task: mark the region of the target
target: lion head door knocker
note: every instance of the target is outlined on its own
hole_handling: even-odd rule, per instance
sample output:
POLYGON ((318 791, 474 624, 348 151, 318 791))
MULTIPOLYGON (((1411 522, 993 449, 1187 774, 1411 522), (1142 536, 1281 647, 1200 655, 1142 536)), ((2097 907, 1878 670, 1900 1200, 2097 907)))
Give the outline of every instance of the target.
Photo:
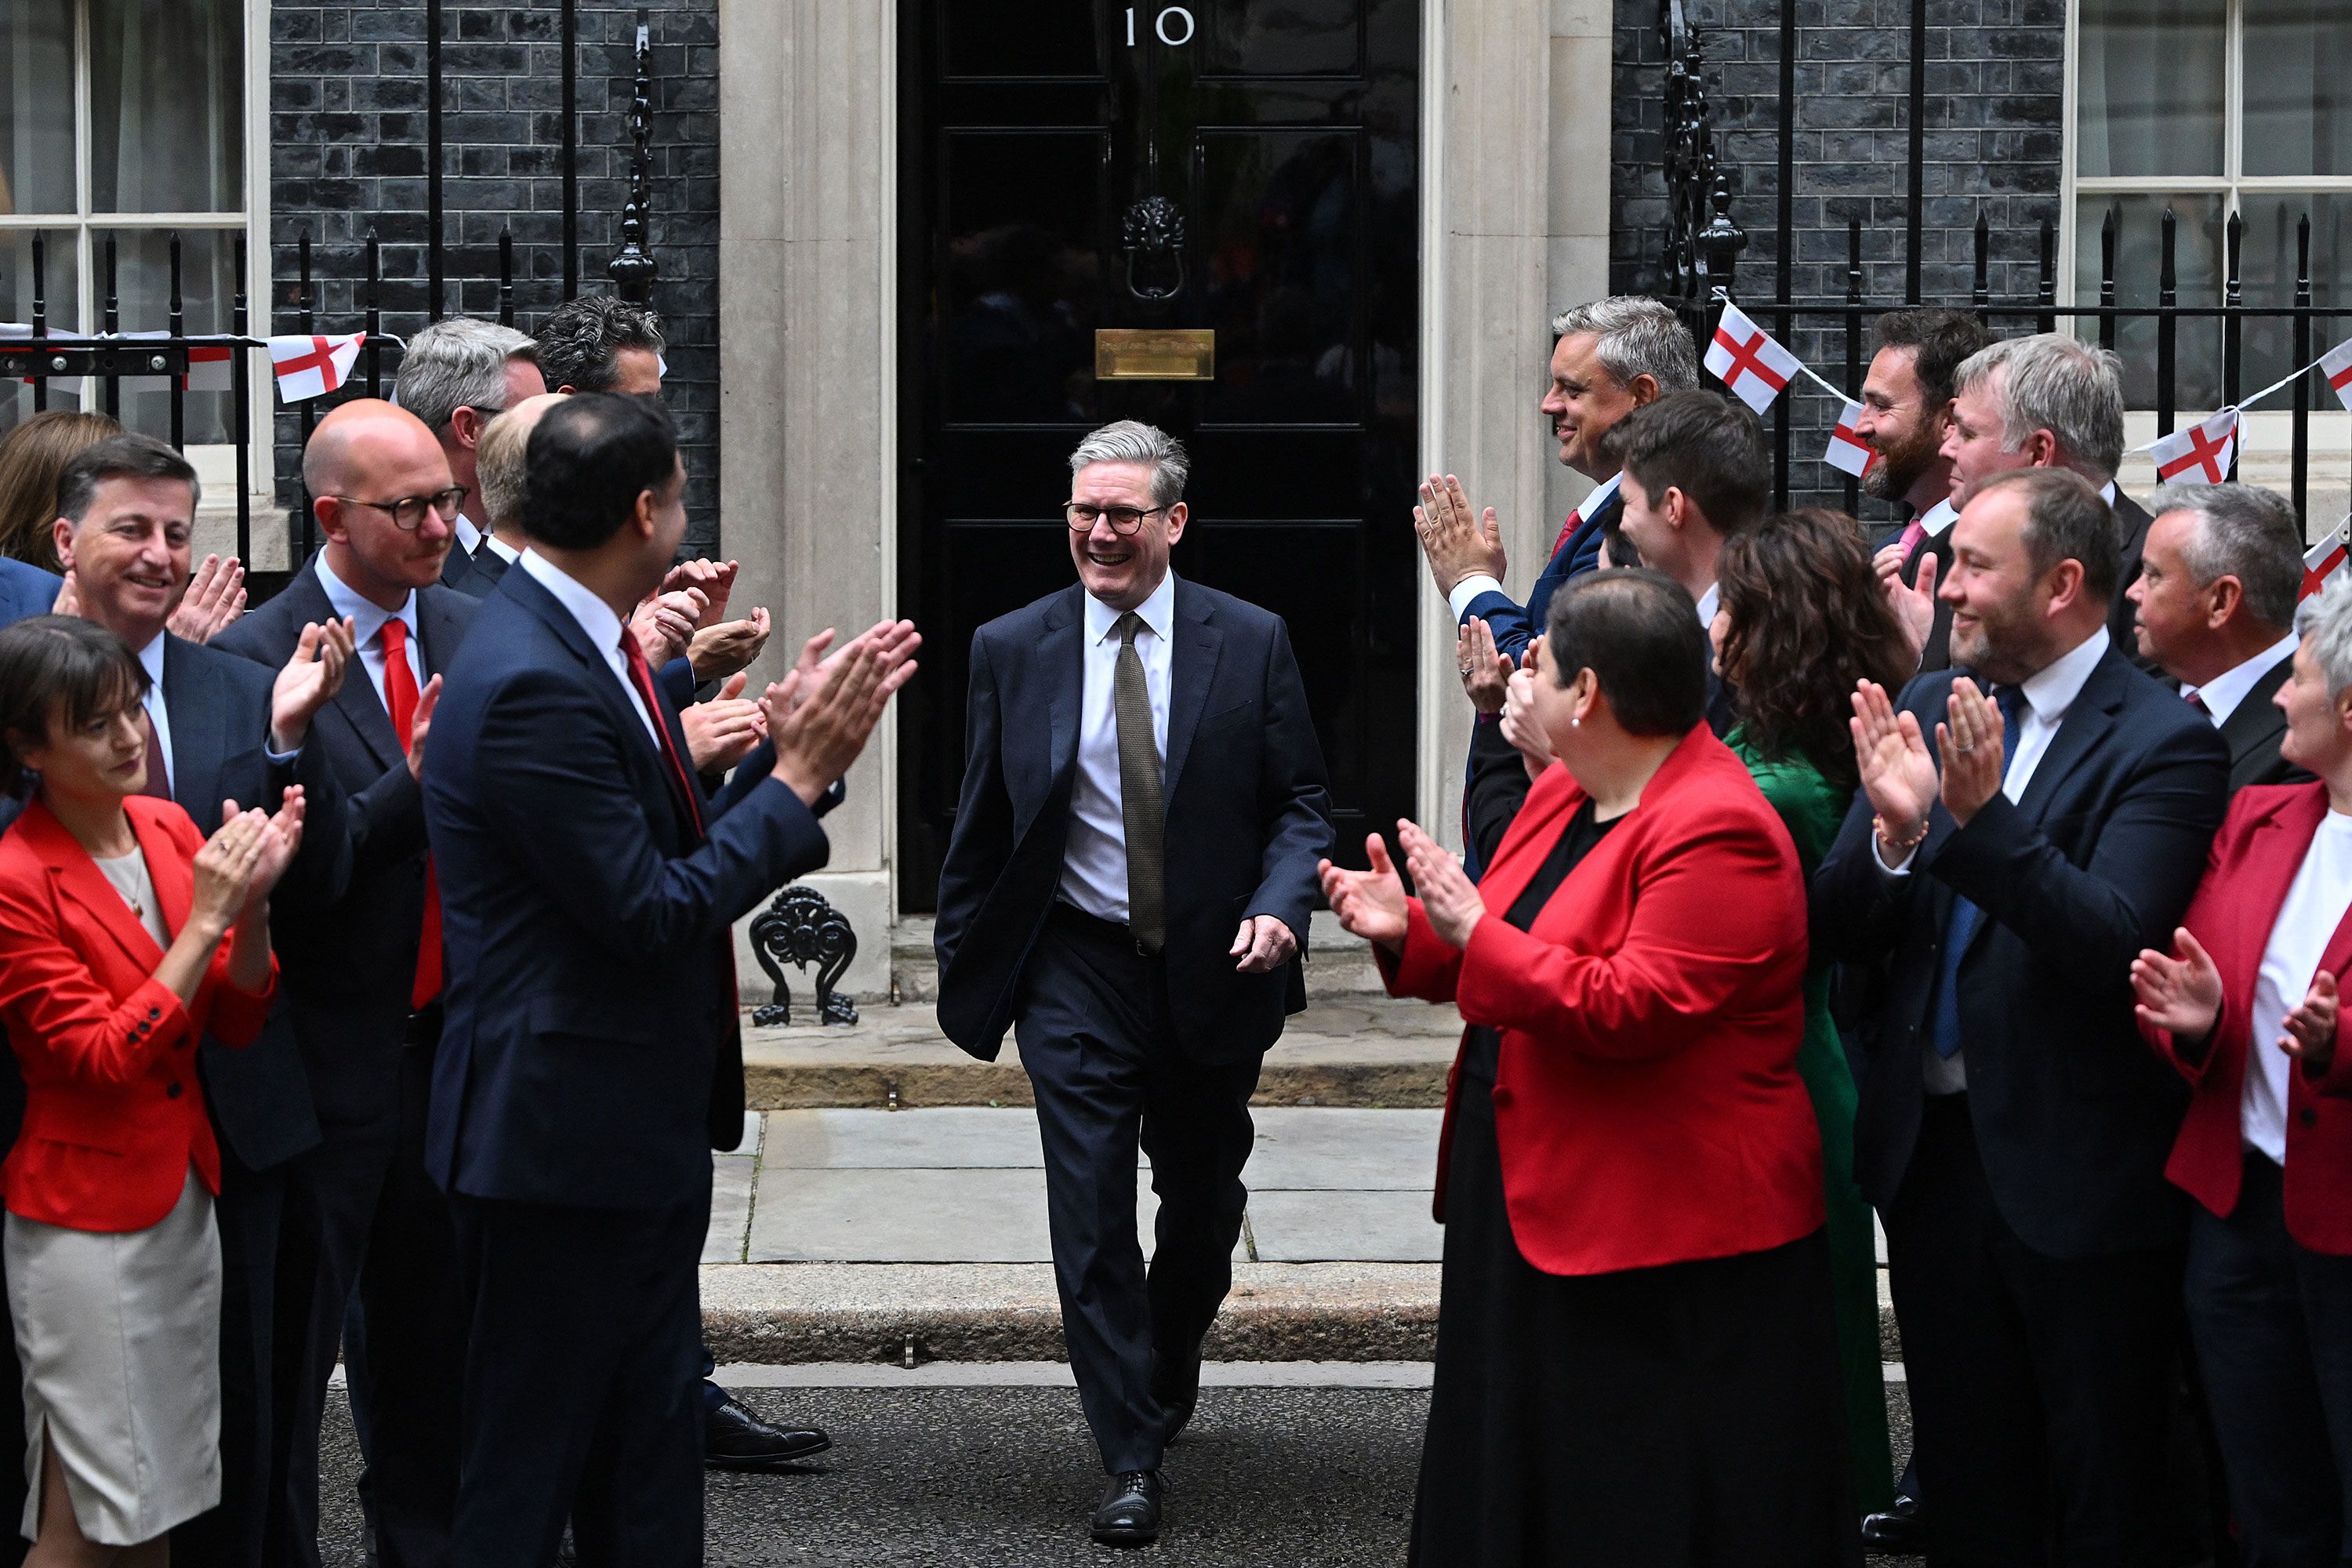
POLYGON ((790 1024, 790 994, 782 963, 787 962, 803 968, 816 964, 815 992, 821 1025, 856 1025, 859 1015, 848 999, 835 994, 834 987, 856 956, 858 942, 847 919, 817 891, 805 886, 792 886, 779 892, 769 908, 752 921, 750 932, 756 958, 774 985, 772 1003, 754 1011, 752 1024, 761 1027, 790 1024))
POLYGON ((1175 203, 1162 196, 1148 196, 1138 201, 1126 211, 1123 222, 1123 247, 1127 259, 1127 287, 1137 299, 1154 303, 1174 299, 1184 290, 1185 278, 1182 252, 1185 241, 1183 215, 1175 203), (1139 271, 1149 277, 1164 277, 1172 270, 1173 282, 1164 286, 1139 281, 1139 271))

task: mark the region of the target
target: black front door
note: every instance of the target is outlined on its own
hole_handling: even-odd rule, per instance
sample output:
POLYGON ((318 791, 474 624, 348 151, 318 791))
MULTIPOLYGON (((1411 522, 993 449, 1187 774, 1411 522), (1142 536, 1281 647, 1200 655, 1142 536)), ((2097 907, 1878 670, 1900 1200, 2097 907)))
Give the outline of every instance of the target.
POLYGON ((1343 849, 1412 807, 1417 565, 1411 523, 1418 387, 1418 0, 906 0, 902 198, 901 600, 926 632, 923 673, 901 700, 901 902, 929 908, 961 776, 967 659, 973 628, 1075 580, 1060 507, 1068 495, 1067 455, 1086 431, 1118 417, 1154 422, 1191 448, 1191 524, 1173 558, 1178 574, 1251 600, 1286 617, 1328 765, 1343 849), (1212 346, 1207 379, 1123 379, 1097 373, 1138 369, 1132 339, 1097 342, 1102 330, 1178 329, 1212 346))

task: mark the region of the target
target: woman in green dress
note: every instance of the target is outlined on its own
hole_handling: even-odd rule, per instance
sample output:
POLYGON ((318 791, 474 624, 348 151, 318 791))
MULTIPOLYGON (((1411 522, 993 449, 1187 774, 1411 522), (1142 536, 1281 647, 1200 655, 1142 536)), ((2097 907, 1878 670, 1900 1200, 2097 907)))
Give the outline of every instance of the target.
MULTIPOLYGON (((1848 728, 1852 694, 1862 679, 1899 690, 1915 663, 1870 563, 1860 523, 1840 512, 1807 508, 1727 539, 1718 565, 1719 605, 1710 627, 1718 671, 1734 690, 1735 729, 1726 737, 1788 828, 1809 877, 1832 844, 1857 784, 1856 764, 1848 728)), ((1852 1176, 1856 1087, 1829 1006, 1830 965, 1815 963, 1806 984, 1807 1026, 1798 1062, 1818 1120, 1823 1152, 1834 1298, 1857 1500, 1865 1512, 1885 1510, 1892 1497, 1892 1468, 1883 1382, 1873 1215, 1852 1176)))

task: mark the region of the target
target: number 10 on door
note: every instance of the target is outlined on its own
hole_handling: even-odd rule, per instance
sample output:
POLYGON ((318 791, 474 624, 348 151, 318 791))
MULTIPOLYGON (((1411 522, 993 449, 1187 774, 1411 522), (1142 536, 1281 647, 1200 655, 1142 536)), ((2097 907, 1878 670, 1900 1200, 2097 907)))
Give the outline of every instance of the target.
MULTIPOLYGON (((1195 28, 1194 16, 1187 9, 1180 5, 1167 7, 1159 12, 1153 25, 1155 34, 1163 44, 1174 47, 1185 45, 1192 40, 1195 28)), ((1134 6, 1125 9, 1126 44, 1131 48, 1137 45, 1136 23, 1137 10, 1134 6)))

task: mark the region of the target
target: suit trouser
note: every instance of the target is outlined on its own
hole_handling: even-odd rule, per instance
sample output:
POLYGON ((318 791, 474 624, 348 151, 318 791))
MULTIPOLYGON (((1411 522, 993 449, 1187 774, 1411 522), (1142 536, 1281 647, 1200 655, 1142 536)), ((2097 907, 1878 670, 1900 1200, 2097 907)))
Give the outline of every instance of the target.
POLYGON ((2022 1568, 2045 1562, 2071 1568, 2139 1568, 2159 1560, 2166 1511, 2158 1506, 2167 1467, 2180 1270, 2179 1254, 2170 1247, 2077 1259, 2053 1258, 2027 1247, 2000 1215, 1982 1170, 1965 1095, 1929 1098, 1903 1188, 1883 1215, 1916 1430, 1931 1568, 2022 1568))
POLYGON ((287 1445, 286 1546, 272 1560, 313 1568, 318 1563, 319 1479, 318 1437, 327 1391, 355 1291, 365 1319, 366 1452, 382 1568, 437 1568, 446 1562, 457 1472, 457 1374, 464 1346, 447 1203, 425 1172, 423 1148, 438 1011, 418 1016, 401 1059, 392 1115, 360 1127, 327 1127, 325 1143, 298 1161, 294 1196, 301 1219, 284 1267, 298 1279, 299 1308, 280 1298, 287 1325, 302 1327, 292 1346, 295 1424, 287 1445))
POLYGON ((2352 1560, 2347 1521, 2352 1521, 2352 1258, 2315 1253, 2296 1244, 2285 1230, 2282 1168, 2259 1152, 2248 1152, 2239 1203, 2227 1219, 2191 1207, 2185 1294, 2192 1336, 2223 1461, 2244 1568, 2335 1568, 2352 1560))
POLYGON ((219 1505, 171 1531, 171 1558, 186 1568, 258 1568, 276 1495, 273 1478, 283 1476, 282 1436, 276 1421, 273 1336, 278 1255, 289 1177, 285 1164, 257 1173, 245 1166, 224 1140, 221 1146, 222 1187, 214 1205, 223 1261, 220 1367, 222 1496, 219 1505))
POLYGON ((467 1331, 462 1405, 463 1460, 451 1562, 459 1568, 543 1568, 553 1562, 567 1516, 582 1568, 683 1568, 704 1561, 699 1263, 710 1204, 707 1184, 698 1201, 660 1210, 615 1210, 484 1199, 459 1194, 451 1198, 467 1331))
POLYGON ((1164 1415, 1149 1390, 1152 1358, 1186 1359, 1195 1353, 1231 1285, 1231 1260, 1247 1196, 1240 1176, 1254 1141, 1248 1105, 1263 1058, 1207 1065, 1185 1057, 1171 1029, 1163 963, 1142 955, 1122 929, 1058 906, 1029 960, 1015 1037, 1034 1093, 1045 1167, 1051 1238, 1065 1332, 1083 1406, 1108 1474, 1158 1468, 1164 1446, 1164 1415), (1159 1199, 1154 1257, 1147 1273, 1135 1225, 1138 1146, 1150 1158, 1152 1187, 1159 1199))

